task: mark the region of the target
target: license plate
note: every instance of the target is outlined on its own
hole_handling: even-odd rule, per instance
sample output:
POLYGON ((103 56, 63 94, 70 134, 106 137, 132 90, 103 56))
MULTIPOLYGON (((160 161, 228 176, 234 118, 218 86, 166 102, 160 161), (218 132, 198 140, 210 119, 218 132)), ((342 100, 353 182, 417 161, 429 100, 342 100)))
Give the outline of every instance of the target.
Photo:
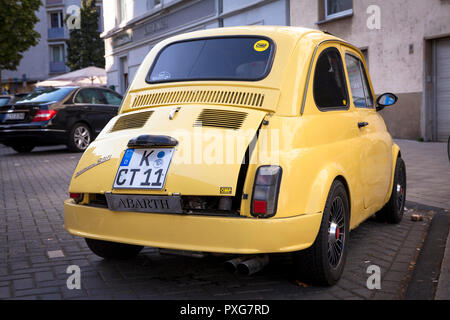
POLYGON ((153 189, 160 190, 164 187, 169 166, 174 152, 174 148, 150 148, 148 149, 127 149, 125 152, 119 167, 115 178, 113 187, 116 189, 153 189))
POLYGON ((25 113, 7 113, 6 116, 6 120, 24 120, 25 118, 25 113))
POLYGON ((141 195, 131 195, 117 194, 105 193, 107 204, 109 209, 115 211, 131 211, 135 212, 158 213, 182 213, 181 202, 181 196, 163 196, 141 195))

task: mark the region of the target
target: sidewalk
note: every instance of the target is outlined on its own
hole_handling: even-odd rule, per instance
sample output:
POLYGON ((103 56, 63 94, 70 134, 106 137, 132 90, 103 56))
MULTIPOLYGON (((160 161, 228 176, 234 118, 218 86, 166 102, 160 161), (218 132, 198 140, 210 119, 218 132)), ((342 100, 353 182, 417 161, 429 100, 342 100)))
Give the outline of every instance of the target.
MULTIPOLYGON (((396 139, 396 143, 400 146, 403 158, 406 164, 407 178, 407 200, 444 209, 445 214, 449 215, 450 203, 450 164, 447 154, 447 143, 425 142, 421 142, 396 139)), ((450 300, 450 234, 447 234, 446 246, 441 264, 440 272, 435 297, 438 300, 450 300)), ((443 241, 444 243, 445 235, 443 241)))
POLYGON ((450 163, 448 160, 446 143, 428 142, 420 142, 409 140, 404 140, 396 139, 395 141, 400 147, 402 155, 406 165, 407 179, 407 200, 427 205, 445 209, 450 209, 450 163))

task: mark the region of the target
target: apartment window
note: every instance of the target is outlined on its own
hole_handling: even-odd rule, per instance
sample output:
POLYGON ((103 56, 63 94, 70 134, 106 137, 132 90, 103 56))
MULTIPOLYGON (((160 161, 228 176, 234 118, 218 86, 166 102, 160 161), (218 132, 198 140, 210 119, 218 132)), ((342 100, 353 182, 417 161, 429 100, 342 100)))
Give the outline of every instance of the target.
POLYGON ((162 0, 147 0, 147 10, 150 10, 160 7, 162 3, 162 0))
POLYGON ((324 0, 325 2, 325 19, 331 19, 343 16, 345 16, 352 13, 353 12, 352 7, 352 0, 324 0))
POLYGON ((63 15, 62 11, 56 11, 50 13, 50 27, 53 28, 62 28, 63 26, 63 15))
POLYGON ((103 18, 102 7, 100 6, 96 6, 96 10, 98 14, 98 29, 97 29, 100 33, 103 32, 103 18))
POLYGON ((51 61, 54 62, 64 62, 64 45, 55 45, 50 47, 51 51, 51 61))
POLYGON ((118 17, 119 23, 120 23, 127 20, 126 7, 126 0, 118 0, 117 5, 117 10, 118 14, 117 19, 118 17))

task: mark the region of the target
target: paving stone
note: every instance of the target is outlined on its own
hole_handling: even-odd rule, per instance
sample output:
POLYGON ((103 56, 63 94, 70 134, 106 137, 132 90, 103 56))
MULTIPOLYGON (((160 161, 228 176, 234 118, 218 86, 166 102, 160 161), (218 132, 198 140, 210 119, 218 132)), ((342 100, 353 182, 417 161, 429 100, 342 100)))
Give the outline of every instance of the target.
POLYGON ((34 286, 35 286, 33 281, 31 278, 27 278, 25 279, 21 279, 13 280, 13 286, 15 291, 18 290, 20 290, 34 288, 34 286))
POLYGON ((42 300, 60 300, 62 299, 62 295, 58 293, 53 293, 55 294, 49 294, 39 295, 38 298, 42 300))
POLYGON ((52 272, 48 271, 44 272, 38 272, 34 273, 35 280, 38 282, 48 281, 50 280, 54 280, 55 278, 52 272))
POLYGON ((7 286, 5 287, 0 287, 0 299, 4 299, 12 297, 11 296, 11 292, 9 287, 7 286))

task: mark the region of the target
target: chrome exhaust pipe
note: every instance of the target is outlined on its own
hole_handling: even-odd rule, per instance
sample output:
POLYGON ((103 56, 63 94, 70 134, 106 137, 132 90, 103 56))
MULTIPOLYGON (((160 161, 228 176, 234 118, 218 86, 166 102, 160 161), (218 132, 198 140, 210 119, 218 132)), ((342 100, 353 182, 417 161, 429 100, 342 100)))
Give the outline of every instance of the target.
POLYGON ((255 273, 263 269, 269 262, 269 256, 267 255, 261 255, 263 256, 259 256, 243 261, 241 261, 237 266, 237 271, 241 274, 246 275, 250 275, 255 273))
POLYGON ((235 273, 237 271, 237 267, 239 263, 244 262, 244 261, 252 258, 253 256, 246 257, 244 256, 242 257, 237 257, 227 261, 224 264, 224 268, 231 273, 235 273))

